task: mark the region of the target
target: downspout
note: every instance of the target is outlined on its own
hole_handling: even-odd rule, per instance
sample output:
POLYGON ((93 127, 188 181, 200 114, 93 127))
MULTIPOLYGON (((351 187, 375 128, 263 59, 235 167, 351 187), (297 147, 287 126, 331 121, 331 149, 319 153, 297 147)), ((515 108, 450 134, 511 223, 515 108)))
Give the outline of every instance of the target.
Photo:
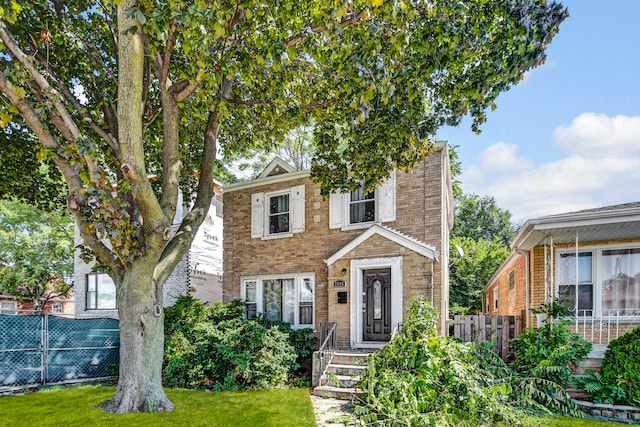
POLYGON ((578 310, 579 300, 579 257, 578 236, 578 232, 576 232, 575 241, 575 252, 576 260, 575 264, 576 284, 576 290, 575 313, 575 321, 576 323, 575 330, 576 334, 578 332, 579 322, 578 316, 579 312, 578 310))
POLYGON ((549 266, 548 251, 548 247, 547 245, 548 239, 545 239, 544 250, 544 302, 546 303, 548 300, 548 270, 549 266))
MULTIPOLYGON (((516 253, 520 255, 525 257, 525 305, 526 327, 530 326, 530 315, 531 293, 530 288, 531 284, 530 277, 530 252, 516 249, 516 253)), ((545 272, 546 275, 546 269, 545 272)), ((546 284, 545 287, 546 290, 546 284)))
POLYGON ((526 292, 525 297, 525 304, 526 324, 527 328, 529 326, 530 318, 530 301, 531 297, 530 292, 530 252, 528 251, 524 253, 525 259, 525 283, 526 281, 525 288, 526 292))

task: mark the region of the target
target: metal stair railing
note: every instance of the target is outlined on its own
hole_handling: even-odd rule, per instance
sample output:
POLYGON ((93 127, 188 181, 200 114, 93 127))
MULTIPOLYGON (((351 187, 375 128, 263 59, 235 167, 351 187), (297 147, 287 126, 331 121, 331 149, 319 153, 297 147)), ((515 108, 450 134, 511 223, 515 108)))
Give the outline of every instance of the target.
POLYGON ((337 323, 335 322, 331 322, 327 323, 321 323, 320 328, 320 338, 322 342, 318 352, 320 363, 320 375, 324 374, 325 369, 331 361, 335 352, 337 345, 336 329, 337 323))

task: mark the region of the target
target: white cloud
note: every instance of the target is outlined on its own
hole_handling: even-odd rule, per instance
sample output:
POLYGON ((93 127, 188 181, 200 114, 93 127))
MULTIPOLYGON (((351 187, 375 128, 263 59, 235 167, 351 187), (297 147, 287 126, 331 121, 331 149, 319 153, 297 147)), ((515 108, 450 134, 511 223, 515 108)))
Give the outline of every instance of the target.
POLYGON ((514 221, 519 222, 540 216, 640 200, 640 117, 617 116, 612 118, 602 115, 586 113, 576 118, 569 126, 557 128, 553 134, 555 140, 570 152, 565 157, 545 163, 537 164, 531 159, 517 156, 518 146, 501 142, 492 145, 480 154, 478 164, 465 168, 461 177, 464 191, 493 196, 499 205, 512 213, 514 221), (506 167, 509 163, 518 167, 506 167))
POLYGON ((553 132, 553 139, 558 145, 568 152, 590 157, 600 157, 603 149, 610 154, 621 155, 631 153, 640 153, 640 116, 628 116, 620 115, 612 117, 603 114, 583 113, 572 121, 569 126, 559 126, 553 132))
POLYGON ((518 157, 517 153, 520 147, 514 144, 509 144, 505 142, 498 142, 490 146, 480 154, 480 166, 482 169, 505 172, 508 171, 515 171, 529 168, 533 166, 534 162, 524 157, 518 157))

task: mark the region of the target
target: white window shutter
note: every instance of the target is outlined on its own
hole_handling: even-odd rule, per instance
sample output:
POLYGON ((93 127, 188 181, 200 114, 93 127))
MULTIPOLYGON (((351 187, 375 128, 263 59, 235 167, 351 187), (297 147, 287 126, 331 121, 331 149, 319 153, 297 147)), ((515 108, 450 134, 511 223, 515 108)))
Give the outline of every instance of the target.
POLYGON ((291 231, 294 233, 304 232, 305 228, 305 185, 291 187, 291 209, 290 213, 291 217, 291 231))
POLYGON ((396 172, 394 168, 389 177, 383 182, 378 191, 379 196, 378 207, 379 212, 378 217, 380 222, 391 222, 396 220, 396 172))
POLYGON ((342 228, 345 224, 345 218, 344 214, 345 206, 345 200, 344 202, 345 194, 343 193, 335 193, 331 192, 329 199, 329 228, 342 228))
POLYGON ((251 238, 259 238, 263 236, 264 228, 264 193, 254 193, 251 197, 251 238))

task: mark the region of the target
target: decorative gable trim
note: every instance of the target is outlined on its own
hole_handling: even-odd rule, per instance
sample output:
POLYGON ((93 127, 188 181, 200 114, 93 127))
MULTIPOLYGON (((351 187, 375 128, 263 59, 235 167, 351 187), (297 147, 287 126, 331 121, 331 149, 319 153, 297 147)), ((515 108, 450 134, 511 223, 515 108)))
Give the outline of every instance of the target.
POLYGON ((354 239, 331 256, 324 262, 329 266, 346 255, 375 234, 379 235, 425 257, 437 261, 439 260, 439 253, 434 247, 391 228, 382 225, 374 224, 364 232, 354 239))
POLYGON ((263 171, 258 177, 258 179, 262 179, 270 176, 274 176, 283 174, 288 173, 295 172, 294 168, 279 157, 275 157, 267 166, 263 171))

